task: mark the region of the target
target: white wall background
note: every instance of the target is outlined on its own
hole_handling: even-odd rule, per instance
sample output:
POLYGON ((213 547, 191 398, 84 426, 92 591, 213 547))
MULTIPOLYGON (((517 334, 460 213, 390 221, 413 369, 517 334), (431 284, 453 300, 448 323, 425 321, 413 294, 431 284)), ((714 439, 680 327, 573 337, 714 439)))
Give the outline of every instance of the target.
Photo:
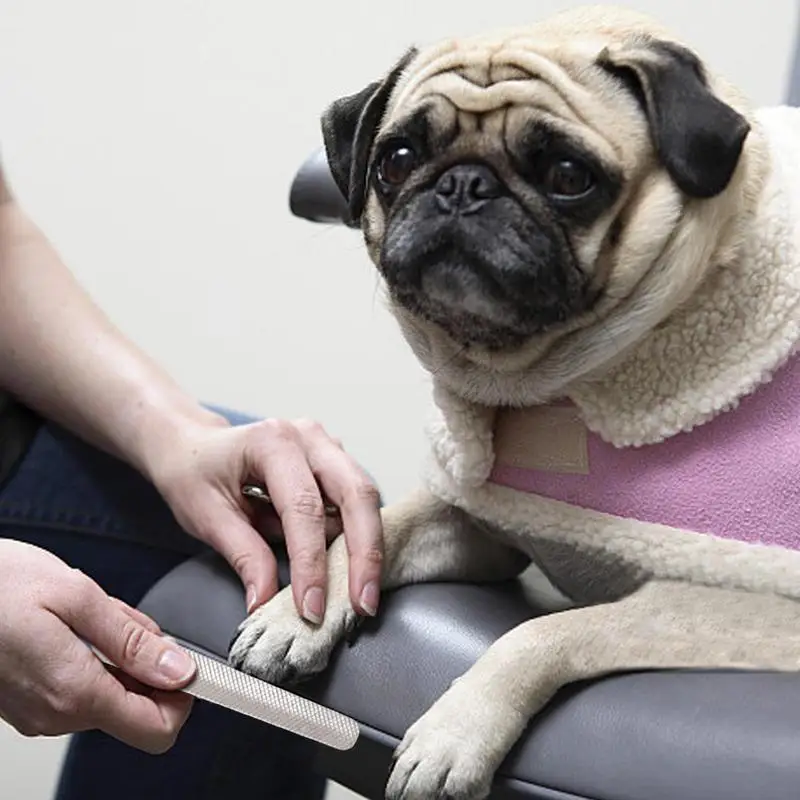
MULTIPOLYGON (((372 471, 390 500, 414 485, 424 446, 420 427, 427 412, 426 382, 383 308, 373 273, 355 232, 318 227, 289 217, 286 194, 296 167, 319 142, 318 115, 335 96, 353 91, 384 72, 408 45, 445 35, 523 22, 573 4, 562 0, 437 0, 394 2, 350 0, 269 3, 253 0, 0 0, 0 151, 15 190, 95 297, 129 335, 160 359, 188 389, 205 399, 262 415, 318 417, 372 471)), ((662 17, 759 103, 779 103, 785 95, 796 21, 794 0, 639 0, 629 4, 662 17)), ((0 798, 48 799, 64 743, 26 742, 0 727, 0 798)))

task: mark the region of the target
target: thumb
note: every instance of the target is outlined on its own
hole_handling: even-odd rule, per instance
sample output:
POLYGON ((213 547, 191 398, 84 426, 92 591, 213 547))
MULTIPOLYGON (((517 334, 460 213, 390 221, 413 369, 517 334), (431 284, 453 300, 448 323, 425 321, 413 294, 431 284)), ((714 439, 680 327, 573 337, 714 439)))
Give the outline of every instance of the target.
POLYGON ((60 613, 62 620, 121 670, 147 686, 167 690, 176 690, 182 688, 195 676, 196 664, 187 651, 159 635, 105 594, 98 585, 92 583, 80 606, 72 605, 60 613))

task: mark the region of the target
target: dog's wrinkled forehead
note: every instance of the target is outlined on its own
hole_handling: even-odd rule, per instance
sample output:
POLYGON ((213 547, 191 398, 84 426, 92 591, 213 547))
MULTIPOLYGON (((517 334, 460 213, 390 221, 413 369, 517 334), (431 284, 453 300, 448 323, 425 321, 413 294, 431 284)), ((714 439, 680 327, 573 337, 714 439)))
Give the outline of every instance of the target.
POLYGON ((571 79, 566 70, 558 64, 554 49, 545 43, 517 36, 504 40, 453 40, 428 52, 422 51, 409 66, 406 79, 398 86, 393 105, 399 107, 417 104, 427 97, 446 97, 462 111, 475 114, 485 114, 502 108, 509 103, 534 102, 541 98, 546 101, 563 102, 565 93, 569 95, 571 79))
MULTIPOLYGON (((598 58, 604 51, 630 44, 632 39, 650 40, 669 36, 668 31, 654 19, 633 10, 607 5, 577 7, 557 14, 526 27, 445 40, 417 53, 395 93, 394 108, 401 108, 416 104, 428 97, 446 97, 467 113, 482 114, 501 109, 508 104, 541 103, 569 116, 569 111, 592 101, 592 86, 585 83, 588 68, 597 65, 598 58)), ((595 69, 595 78, 601 73, 595 69)))
POLYGON ((577 135, 601 157, 623 161, 625 141, 619 139, 620 122, 630 134, 645 134, 646 124, 634 99, 620 90, 618 85, 597 65, 597 57, 609 43, 602 38, 583 38, 565 47, 542 38, 524 37, 517 34, 504 39, 454 40, 417 56, 396 88, 386 110, 381 127, 385 135, 399 130, 413 118, 417 125, 425 125, 442 147, 452 145, 457 138, 480 139, 481 147, 507 144, 522 135, 534 117, 577 135))

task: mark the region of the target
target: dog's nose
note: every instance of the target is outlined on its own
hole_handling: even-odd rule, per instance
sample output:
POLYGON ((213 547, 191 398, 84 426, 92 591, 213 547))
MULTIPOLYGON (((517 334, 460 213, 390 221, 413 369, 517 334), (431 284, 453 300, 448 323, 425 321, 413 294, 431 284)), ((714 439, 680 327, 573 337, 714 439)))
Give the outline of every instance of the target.
POLYGON ((499 180, 491 169, 485 165, 475 164, 473 165, 457 165, 446 170, 438 179, 435 188, 436 203, 441 213, 469 215, 478 211, 494 198, 500 196, 502 187, 499 180))

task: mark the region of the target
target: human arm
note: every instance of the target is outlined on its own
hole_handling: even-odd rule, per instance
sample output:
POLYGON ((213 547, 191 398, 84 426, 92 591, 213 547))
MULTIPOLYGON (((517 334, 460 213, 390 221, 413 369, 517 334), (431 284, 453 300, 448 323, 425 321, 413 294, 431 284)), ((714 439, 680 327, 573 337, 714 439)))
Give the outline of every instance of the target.
POLYGON ((299 611, 315 621, 324 611, 325 569, 325 522, 319 485, 340 509, 351 555, 351 595, 354 606, 360 613, 373 613, 377 605, 382 549, 377 492, 360 467, 316 423, 269 420, 235 428, 191 399, 157 364, 120 333, 74 278, 56 251, 3 183, 0 194, 0 384, 27 404, 101 448, 131 463, 156 485, 188 532, 216 548, 236 569, 248 591, 248 604, 253 608, 273 595, 278 586, 275 558, 255 527, 239 488, 248 479, 266 484, 283 528, 292 565, 292 585, 299 611))

